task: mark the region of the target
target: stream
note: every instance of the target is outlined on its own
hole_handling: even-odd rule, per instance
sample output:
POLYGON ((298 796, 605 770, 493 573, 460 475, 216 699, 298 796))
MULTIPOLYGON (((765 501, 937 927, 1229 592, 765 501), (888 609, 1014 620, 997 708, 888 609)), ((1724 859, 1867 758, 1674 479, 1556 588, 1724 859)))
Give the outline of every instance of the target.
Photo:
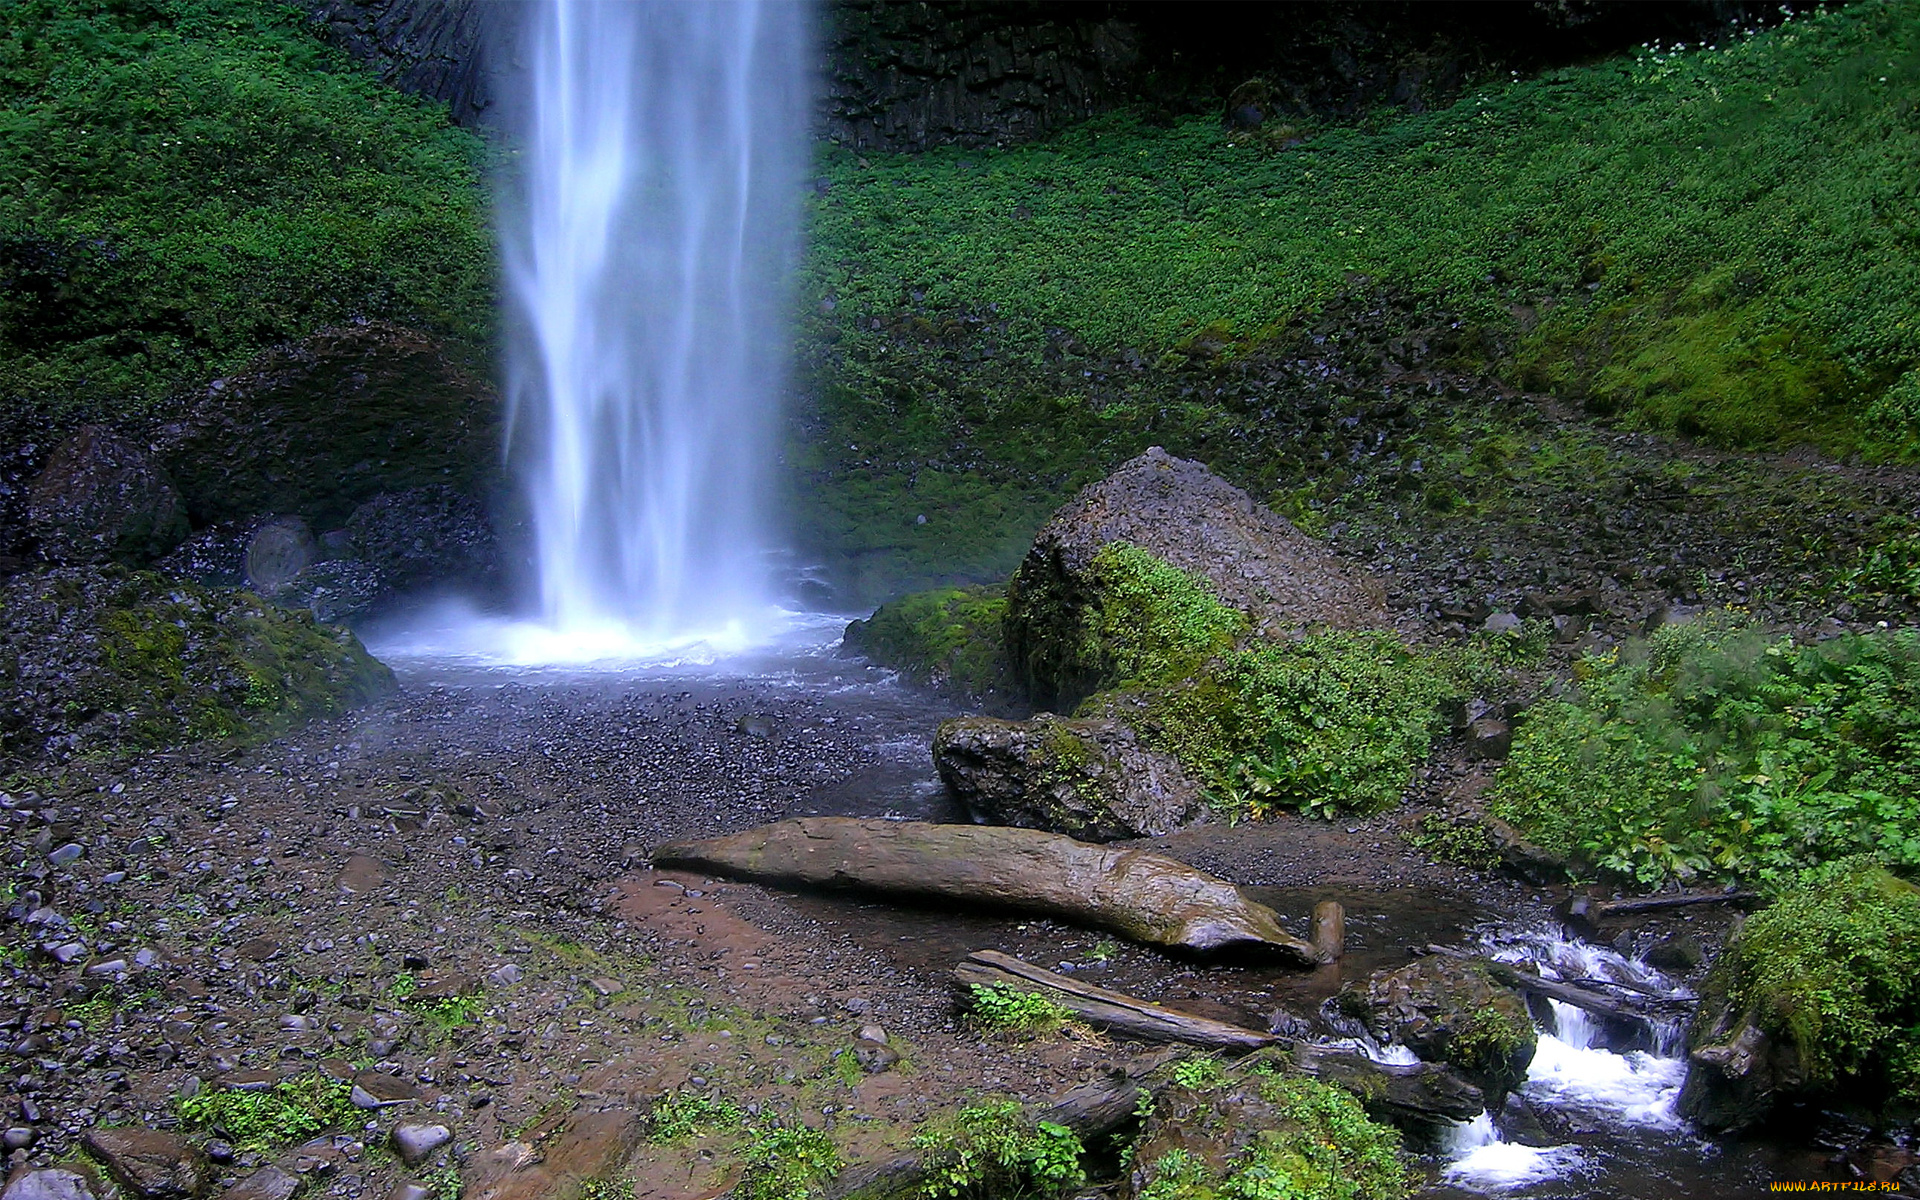
MULTIPOLYGON (((1342 1040, 1323 1010, 1343 985, 1407 961, 1409 947, 1460 945, 1504 961, 1528 964, 1550 978, 1613 980, 1664 995, 1686 995, 1684 987, 1641 962, 1565 937, 1539 896, 1519 905, 1427 881, 1403 884, 1339 882, 1307 887, 1246 886, 1301 933, 1315 901, 1335 898, 1347 909, 1348 953, 1338 964, 1308 972, 1253 963, 1186 961, 1050 921, 869 900, 842 894, 790 894, 784 902, 909 973, 939 982, 971 951, 989 946, 1110 988, 1218 1019, 1342 1040)), ((1626 1042, 1568 1005, 1545 1000, 1534 1007, 1540 1040, 1525 1083, 1500 1112, 1454 1129, 1439 1152, 1421 1159, 1430 1181, 1420 1195, 1440 1200, 1475 1196, 1633 1198, 1730 1188, 1765 1189, 1768 1180, 1828 1177, 1827 1151, 1701 1137, 1673 1109, 1685 1074, 1680 1026, 1647 1030, 1626 1042)), ((482 691, 507 685, 551 689, 562 702, 591 708, 601 696, 804 695, 862 743, 836 779, 799 793, 764 819, 826 814, 962 821, 931 767, 931 734, 953 704, 900 683, 890 672, 838 654, 843 615, 791 614, 778 640, 748 652, 697 644, 661 648, 649 657, 551 666, 488 649, 516 643, 501 630, 451 611, 409 625, 368 631, 369 646, 411 687, 482 691)), ((1153 843, 1230 877, 1259 879, 1262 847, 1264 827, 1208 827, 1153 843)), ((1411 1061, 1404 1048, 1366 1045, 1382 1061, 1411 1061)))

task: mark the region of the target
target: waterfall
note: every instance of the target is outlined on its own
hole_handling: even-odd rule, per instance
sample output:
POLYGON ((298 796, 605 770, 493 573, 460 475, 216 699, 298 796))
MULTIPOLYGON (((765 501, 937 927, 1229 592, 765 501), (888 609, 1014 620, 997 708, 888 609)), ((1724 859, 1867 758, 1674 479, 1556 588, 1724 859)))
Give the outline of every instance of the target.
POLYGON ((786 313, 810 103, 809 11, 793 0, 537 0, 527 5, 522 44, 527 75, 501 228, 508 290, 509 459, 528 501, 541 623, 557 637, 594 645, 657 646, 748 637, 769 601, 766 493, 789 340, 786 313))

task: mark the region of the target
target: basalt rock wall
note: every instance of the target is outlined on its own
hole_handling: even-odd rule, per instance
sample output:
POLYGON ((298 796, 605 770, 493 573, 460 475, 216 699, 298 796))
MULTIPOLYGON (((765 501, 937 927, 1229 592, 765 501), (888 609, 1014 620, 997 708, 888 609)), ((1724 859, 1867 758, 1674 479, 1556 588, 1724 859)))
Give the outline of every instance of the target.
MULTIPOLYGON (((1215 112, 1242 124, 1349 115, 1381 102, 1419 109, 1447 103, 1476 81, 1506 70, 1532 71, 1602 55, 1653 39, 1689 41, 1772 16, 1762 4, 1721 0, 1633 3, 1622 0, 1440 0, 1381 2, 1286 0, 1266 3, 1021 0, 839 0, 824 7, 820 126, 826 137, 860 149, 915 150, 940 145, 993 145, 1025 141, 1122 104, 1143 104, 1150 113, 1215 112)), ((512 44, 526 0, 308 0, 321 36, 367 62, 395 87, 446 102, 462 125, 492 120, 520 59, 512 44)))

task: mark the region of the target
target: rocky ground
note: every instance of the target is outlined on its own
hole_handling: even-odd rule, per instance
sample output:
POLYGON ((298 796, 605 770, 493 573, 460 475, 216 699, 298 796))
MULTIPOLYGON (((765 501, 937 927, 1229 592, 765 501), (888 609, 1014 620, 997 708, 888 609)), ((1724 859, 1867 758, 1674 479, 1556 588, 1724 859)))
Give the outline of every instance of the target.
POLYGON ((1092 1036, 1017 1041, 984 1035, 961 1019, 947 973, 968 950, 990 946, 1204 1014, 1262 1023, 1280 1009, 1307 1017, 1341 982, 1494 911, 1545 909, 1545 895, 1426 860, 1398 835, 1407 814, 1363 824, 1280 823, 1189 831, 1152 844, 1263 892, 1296 922, 1325 894, 1349 902, 1355 950, 1345 965, 1306 975, 1248 963, 1208 969, 1055 924, 798 896, 646 868, 648 845, 812 811, 941 816, 925 748, 939 705, 873 680, 869 668, 828 661, 818 687, 771 679, 630 682, 402 672, 402 690, 384 704, 248 751, 206 747, 19 780, 4 809, 15 876, 0 1017, 13 1048, 2 1111, 13 1168, 75 1163, 88 1130, 161 1130, 141 1152, 95 1138, 93 1157, 134 1180, 160 1155, 181 1184, 196 1172, 211 1193, 253 1180, 251 1195, 274 1195, 282 1174, 328 1196, 405 1196, 407 1183, 439 1188, 457 1168, 471 1195, 553 1195, 563 1180, 633 1174, 645 1197, 710 1195, 736 1168, 721 1143, 652 1144, 654 1103, 678 1091, 729 1098, 753 1124, 802 1123, 832 1129, 855 1160, 899 1148, 923 1120, 972 1096, 1042 1100, 1146 1050, 1092 1036), (200 1118, 187 1096, 262 1095, 280 1081, 318 1075, 353 1099, 333 1127, 265 1137, 200 1118))

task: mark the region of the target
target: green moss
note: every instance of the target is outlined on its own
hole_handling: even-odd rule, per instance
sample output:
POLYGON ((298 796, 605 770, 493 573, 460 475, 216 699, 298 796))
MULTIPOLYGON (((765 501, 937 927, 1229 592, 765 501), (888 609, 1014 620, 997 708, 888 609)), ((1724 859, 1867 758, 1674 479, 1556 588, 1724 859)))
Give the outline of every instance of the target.
POLYGON ((1006 608, 1005 587, 944 588, 910 595, 881 606, 869 619, 849 625, 845 644, 880 664, 897 670, 918 684, 951 688, 972 696, 1006 692, 1012 687, 1002 628, 1006 608))
POLYGON ((1490 810, 1548 850, 1646 884, 1709 873, 1766 880, 1786 879, 1808 864, 1873 851, 1898 864, 1920 864, 1920 690, 1920 634, 1909 630, 1844 636, 1802 647, 1724 617, 1663 629, 1650 638, 1578 664, 1579 691, 1566 699, 1541 701, 1526 713, 1490 797, 1490 810))
POLYGON ((1100 548, 1089 567, 1091 602, 1086 606, 1074 665, 1061 673, 1085 674, 1101 680, 1100 687, 1151 687, 1173 682, 1196 672, 1211 656, 1227 649, 1248 626, 1244 615, 1222 604, 1204 581, 1129 543, 1116 541, 1100 548))
POLYGON ((1139 1200, 1398 1200, 1410 1191, 1397 1132, 1368 1118, 1358 1102, 1344 1091, 1308 1078, 1257 1068, 1251 1073, 1259 1099, 1271 1108, 1244 1147, 1221 1169, 1189 1150, 1176 1148, 1159 1155, 1145 1168, 1146 1186, 1137 1193, 1139 1200))
POLYGON ((1763 1029, 1790 1046, 1812 1089, 1843 1092, 1854 1101, 1893 1097, 1909 1105, 1920 1102, 1920 888, 1893 876, 1869 859, 1853 859, 1825 865, 1808 873, 1748 922, 1715 964, 1705 990, 1728 997, 1737 1011, 1749 1012, 1763 1029))
POLYGON ((0 689, 11 699, 0 729, 7 752, 24 758, 96 749, 151 748, 210 738, 275 736, 312 718, 339 714, 390 691, 393 677, 348 631, 318 624, 310 614, 277 608, 246 592, 199 588, 153 575, 110 569, 15 577, 0 594, 7 629, 0 639, 0 689))
POLYGON ((484 144, 430 104, 401 95, 317 40, 304 12, 273 0, 24 0, 0 6, 0 274, 0 395, 39 400, 66 413, 159 414, 169 401, 270 346, 355 317, 386 317, 483 347, 492 334, 494 262, 482 183, 484 144))

